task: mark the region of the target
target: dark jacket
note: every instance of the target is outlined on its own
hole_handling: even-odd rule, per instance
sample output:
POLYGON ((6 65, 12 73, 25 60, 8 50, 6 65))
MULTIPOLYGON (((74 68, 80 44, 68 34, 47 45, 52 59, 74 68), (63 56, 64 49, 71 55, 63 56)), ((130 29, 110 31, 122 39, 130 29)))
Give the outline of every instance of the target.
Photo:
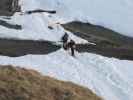
POLYGON ((68 44, 68 48, 71 48, 71 55, 74 56, 75 56, 75 53, 76 45, 75 41, 71 40, 70 41, 68 44))
POLYGON ((70 41, 68 44, 69 47, 75 49, 76 45, 75 41, 71 40, 70 41))
POLYGON ((65 43, 68 41, 68 37, 69 37, 67 33, 65 33, 61 39, 62 42, 65 43))

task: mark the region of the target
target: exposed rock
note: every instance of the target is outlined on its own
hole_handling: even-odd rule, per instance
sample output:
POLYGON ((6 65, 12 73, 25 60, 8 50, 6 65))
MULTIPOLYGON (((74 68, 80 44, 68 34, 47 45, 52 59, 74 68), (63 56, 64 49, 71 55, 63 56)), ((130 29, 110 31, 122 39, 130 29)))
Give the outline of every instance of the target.
MULTIPOLYGON (((37 40, 39 41, 29 40, 25 40, 9 39, 0 39, 0 54, 2 55, 14 57, 22 56, 28 54, 46 54, 54 52, 59 49, 60 49, 60 46, 54 45, 52 42, 48 41, 43 41, 39 40, 41 41, 37 40)), ((11 34, 13 34, 12 32, 11 34)))
POLYGON ((109 45, 108 43, 118 46, 120 45, 123 46, 128 46, 133 48, 133 38, 122 35, 119 33, 112 30, 98 25, 94 25, 89 23, 85 23, 77 21, 72 21, 74 22, 67 23, 62 25, 64 28, 72 32, 76 35, 81 37, 89 41, 93 42, 97 44, 105 43, 105 42, 109 45))
POLYGON ((11 16, 16 12, 20 11, 21 9, 19 5, 19 0, 1 0, 0 3, 0 16, 11 16))
POLYGON ((0 20, 0 25, 1 25, 8 28, 12 29, 21 30, 22 28, 22 26, 17 24, 12 24, 2 20, 0 20))
POLYGON ((74 34, 88 41, 96 44, 97 45, 85 44, 78 44, 77 46, 77 50, 80 52, 89 52, 98 54, 109 57, 114 57, 118 58, 123 59, 133 60, 133 38, 131 37, 126 36, 122 35, 121 34, 110 29, 108 29, 104 27, 98 25, 94 25, 89 23, 85 23, 77 21, 72 21, 74 22, 65 23, 67 24, 62 24, 62 25, 66 30, 70 31, 74 34))

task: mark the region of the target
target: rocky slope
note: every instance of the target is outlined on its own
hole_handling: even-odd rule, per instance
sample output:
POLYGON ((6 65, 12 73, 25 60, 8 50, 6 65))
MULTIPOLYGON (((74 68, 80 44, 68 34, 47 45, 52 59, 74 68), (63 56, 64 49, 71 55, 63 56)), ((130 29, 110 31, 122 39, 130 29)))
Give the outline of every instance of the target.
POLYGON ((67 23, 62 25, 65 29, 70 31, 76 35, 88 41, 97 44, 95 45, 86 44, 84 45, 79 45, 77 49, 78 51, 83 52, 90 52, 103 55, 103 56, 114 57, 122 59, 128 59, 132 60, 133 58, 133 38, 131 37, 126 36, 112 30, 101 26, 100 25, 96 25, 89 23, 85 23, 78 21, 72 21, 74 22, 67 23))

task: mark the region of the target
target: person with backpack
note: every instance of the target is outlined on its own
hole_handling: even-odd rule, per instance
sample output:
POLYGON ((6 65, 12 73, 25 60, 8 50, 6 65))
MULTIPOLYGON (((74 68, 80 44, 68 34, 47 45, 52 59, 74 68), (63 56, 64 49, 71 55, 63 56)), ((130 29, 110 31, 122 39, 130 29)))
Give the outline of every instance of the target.
POLYGON ((74 56, 75 56, 75 53, 76 45, 75 41, 71 39, 69 43, 68 41, 68 45, 67 43, 68 46, 71 50, 71 55, 74 56))
POLYGON ((74 56, 75 56, 75 53, 76 45, 75 41, 71 39, 68 43, 69 37, 70 36, 66 33, 62 36, 61 41, 63 42, 63 46, 64 50, 72 49, 71 50, 71 55, 74 56))
POLYGON ((69 36, 66 32, 65 32, 66 33, 62 36, 61 41, 62 43, 63 41, 63 47, 66 51, 68 48, 67 44, 69 36))

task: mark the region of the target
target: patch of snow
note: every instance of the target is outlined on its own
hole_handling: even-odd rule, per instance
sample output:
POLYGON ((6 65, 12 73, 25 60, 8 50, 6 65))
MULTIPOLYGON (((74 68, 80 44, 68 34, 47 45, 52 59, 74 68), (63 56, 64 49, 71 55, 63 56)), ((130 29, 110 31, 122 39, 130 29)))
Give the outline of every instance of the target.
POLYGON ((21 39, 38 40, 43 40, 56 41, 60 41, 61 38, 64 34, 66 31, 70 36, 70 37, 78 43, 88 43, 87 41, 80 38, 74 35, 70 32, 68 32, 62 28, 59 24, 54 23, 54 20, 50 19, 48 14, 38 14, 28 15, 24 15, 22 16, 17 13, 11 18, 13 19, 8 22, 10 23, 14 23, 20 25, 22 25, 23 30, 19 30, 9 29, 2 26, 0 26, 0 37, 7 38, 16 38, 21 39), (50 26, 54 28, 52 30, 47 27, 50 26))
MULTIPOLYGON (((10 20, 3 19, 3 17, 0 18, 1 19, 6 20, 8 23, 22 25, 22 30, 20 30, 10 29, 3 26, 0 26, 0 37, 5 38, 16 38, 20 39, 37 40, 44 40, 55 41, 60 41, 61 38, 64 34, 66 32, 70 35, 71 39, 75 40, 78 43, 88 43, 87 41, 80 38, 74 35, 70 32, 68 32, 62 28, 60 24, 56 24, 60 21, 63 21, 63 19, 61 20, 62 19, 57 17, 59 16, 54 16, 47 13, 38 13, 29 15, 18 13, 17 13, 13 16, 12 16, 10 20), (52 30, 47 27, 50 26, 54 28, 52 30)), ((20 4, 22 7, 22 12, 24 12, 28 10, 32 10, 39 9, 41 8, 41 3, 44 3, 43 1, 38 2, 35 0, 28 1, 26 0, 21 0, 20 3, 20 4)), ((42 6, 46 8, 43 8, 45 10, 50 10, 51 7, 55 5, 55 4, 51 2, 47 0, 45 2, 45 3, 46 4, 42 6), (52 3, 52 5, 50 4, 52 3), (48 7, 49 5, 49 9, 48 7)))
POLYGON ((85 22, 90 22, 94 24, 101 25, 105 27, 107 27, 119 32, 125 35, 132 36, 133 36, 133 28, 132 30, 133 22, 133 11, 132 13, 133 5, 133 1, 131 0, 110 0, 112 1, 106 0, 92 0, 94 1, 88 0, 78 0, 78 2, 75 0, 40 0, 38 1, 34 0, 30 0, 30 2, 36 2, 35 6, 25 0, 21 0, 26 3, 25 4, 23 7, 24 10, 36 9, 32 7, 45 9, 56 10, 57 12, 56 17, 60 19, 62 19, 66 22, 74 20, 79 20, 85 22), (26 5, 27 3, 27 7, 26 5))
POLYGON ((76 58, 71 57, 68 52, 64 51, 62 49, 58 51, 48 55, 28 55, 21 57, 11 58, 13 57, 0 56, 0 64, 3 65, 13 65, 18 66, 35 69, 44 74, 45 75, 51 76, 59 79, 67 81, 71 81, 81 85, 83 85, 91 89, 99 95, 105 98, 105 100, 133 100, 133 87, 132 82, 133 84, 133 80, 132 78, 133 74, 129 73, 132 69, 133 63, 132 61, 119 60, 112 58, 108 58, 93 54, 85 53, 80 54, 76 52, 76 58), (127 66, 129 67, 124 67, 127 66))
MULTIPOLYGON (((77 20, 85 22, 90 22, 94 24, 101 25, 105 27, 107 27, 117 31, 125 35, 132 36, 133 36, 133 27, 132 29, 133 23, 133 15, 132 8, 133 10, 133 5, 131 0, 120 0, 114 1, 116 0, 111 1, 105 0, 92 0, 94 1, 88 0, 78 0, 78 2, 75 0, 25 0, 20 0, 20 4, 22 7, 22 12, 24 12, 30 10, 42 9, 47 10, 56 10, 57 13, 55 14, 41 13, 29 15, 21 15, 20 13, 16 13, 15 15, 11 17, 11 20, 7 20, 11 23, 22 25, 23 29, 24 30, 19 30, 9 29, 2 26, 0 26, 0 37, 4 37, 7 38, 11 37, 16 38, 25 39, 40 40, 38 39, 54 41, 59 41, 60 37, 64 34, 65 30, 58 24, 57 26, 57 23, 64 23, 72 21, 77 20), (48 29, 48 25, 53 25, 51 26, 55 29, 52 30, 48 29)), ((86 43, 88 41, 82 40, 82 39, 75 36, 70 33, 72 37, 82 43, 86 43)))

